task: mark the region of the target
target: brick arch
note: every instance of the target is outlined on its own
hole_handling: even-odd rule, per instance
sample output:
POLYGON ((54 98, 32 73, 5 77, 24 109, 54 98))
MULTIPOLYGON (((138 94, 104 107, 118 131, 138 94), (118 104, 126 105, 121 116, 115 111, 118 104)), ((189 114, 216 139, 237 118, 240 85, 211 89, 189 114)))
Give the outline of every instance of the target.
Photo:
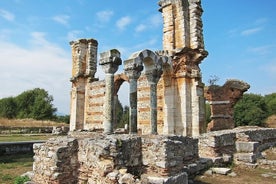
POLYGON ((114 95, 118 95, 117 94, 121 86, 125 81, 129 82, 129 78, 123 73, 122 74, 118 74, 114 76, 114 95))

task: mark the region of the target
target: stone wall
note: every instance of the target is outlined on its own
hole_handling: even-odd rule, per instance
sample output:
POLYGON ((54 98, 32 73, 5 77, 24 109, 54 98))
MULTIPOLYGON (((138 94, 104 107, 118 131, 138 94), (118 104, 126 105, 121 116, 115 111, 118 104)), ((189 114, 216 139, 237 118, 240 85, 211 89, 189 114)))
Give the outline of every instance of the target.
POLYGON ((209 122, 208 127, 208 131, 214 131, 226 129, 231 129, 235 127, 234 119, 234 106, 242 96, 244 92, 245 92, 249 89, 250 85, 242 81, 238 80, 232 80, 234 79, 230 80, 227 80, 223 86, 214 85, 208 86, 205 87, 204 91, 204 95, 207 101, 209 102, 211 110, 211 122, 209 122))
POLYGON ((191 138, 179 136, 168 136, 150 135, 146 136, 126 135, 104 135, 96 133, 88 133, 74 132, 68 137, 62 137, 51 139, 43 144, 37 144, 33 147, 35 152, 33 170, 34 174, 33 181, 38 184, 57 183, 61 184, 80 183, 153 183, 157 181, 157 183, 187 183, 187 174, 181 169, 198 160, 198 153, 197 140, 191 138))
POLYGON ((229 163, 233 161, 238 164, 241 163, 256 163, 257 159, 262 157, 261 152, 266 149, 267 149, 276 145, 276 129, 269 128, 249 127, 240 127, 232 130, 226 130, 216 131, 204 134, 199 137, 199 153, 200 157, 212 158, 215 164, 229 163))

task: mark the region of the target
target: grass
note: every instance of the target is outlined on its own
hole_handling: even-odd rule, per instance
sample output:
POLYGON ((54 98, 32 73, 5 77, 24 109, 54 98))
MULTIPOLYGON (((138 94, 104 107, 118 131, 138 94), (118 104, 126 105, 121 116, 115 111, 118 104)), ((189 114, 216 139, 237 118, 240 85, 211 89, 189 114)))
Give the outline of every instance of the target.
POLYGON ((19 176, 28 171, 32 171, 33 155, 31 154, 22 154, 18 155, 5 155, 0 157, 0 183, 3 184, 13 184, 16 177, 19 176))
POLYGON ((48 140, 48 139, 53 137, 57 137, 56 135, 48 134, 0 134, 0 142, 11 142, 26 141, 43 140, 48 140))
POLYGON ((29 119, 10 119, 0 118, 0 126, 13 127, 40 127, 63 126, 69 126, 68 124, 55 122, 53 121, 44 121, 29 119))

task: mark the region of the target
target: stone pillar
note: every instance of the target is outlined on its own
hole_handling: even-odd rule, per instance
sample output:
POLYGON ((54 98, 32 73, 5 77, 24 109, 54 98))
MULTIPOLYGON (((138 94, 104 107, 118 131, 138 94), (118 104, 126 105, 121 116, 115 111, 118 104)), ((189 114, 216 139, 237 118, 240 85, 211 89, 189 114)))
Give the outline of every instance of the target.
POLYGON ((113 133, 113 116, 114 98, 113 93, 114 95, 114 73, 118 70, 119 64, 120 66, 122 62, 120 57, 120 53, 118 50, 114 49, 106 52, 101 53, 100 56, 100 63, 99 63, 102 67, 105 73, 105 83, 106 81, 105 88, 105 92, 104 109, 104 113, 103 111, 104 117, 103 125, 104 129, 104 133, 109 134, 113 133))
POLYGON ((146 72, 145 74, 148 80, 148 82, 150 86, 150 114, 151 130, 151 134, 157 134, 157 84, 162 74, 162 66, 161 64, 159 69, 158 67, 152 70, 146 72))
POLYGON ((135 134, 138 132, 137 127, 137 81, 141 74, 142 69, 143 71, 143 66, 141 65, 137 65, 134 61, 134 59, 131 59, 124 61, 124 71, 127 76, 129 79, 129 94, 130 107, 129 112, 129 133, 131 134, 135 134))
POLYGON ((204 49, 202 22, 201 17, 203 11, 201 7, 201 0, 160 0, 159 2, 160 10, 158 11, 162 12, 163 20, 164 24, 163 25, 163 49, 171 52, 177 49, 181 49, 185 47, 196 49, 204 49))
POLYGON ((96 71, 97 59, 97 50, 98 42, 93 39, 81 39, 79 40, 70 42, 72 50, 72 76, 70 80, 72 83, 71 97, 70 118, 70 131, 82 129, 84 128, 85 119, 86 97, 87 99, 86 93, 86 89, 87 85, 90 81, 94 79, 94 75, 96 71))
POLYGON ((226 129, 231 129, 235 127, 235 124, 233 118, 233 110, 234 106, 237 102, 242 96, 244 92, 248 90, 250 87, 250 85, 242 81, 236 80, 229 80, 222 86, 213 85, 205 87, 204 91, 204 95, 206 99, 209 103, 211 107, 211 122, 209 122, 208 127, 208 131, 214 131, 226 129))
POLYGON ((118 120, 116 115, 117 113, 116 107, 117 107, 119 101, 118 96, 119 95, 115 94, 113 96, 114 100, 113 111, 113 128, 116 128, 118 124, 118 120))

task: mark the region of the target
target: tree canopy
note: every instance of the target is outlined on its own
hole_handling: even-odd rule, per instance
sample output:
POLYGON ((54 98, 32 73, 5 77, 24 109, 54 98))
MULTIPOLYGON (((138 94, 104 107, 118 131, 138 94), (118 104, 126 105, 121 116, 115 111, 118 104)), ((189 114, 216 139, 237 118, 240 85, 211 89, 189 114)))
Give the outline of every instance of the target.
POLYGON ((234 108, 234 118, 236 125, 236 126, 240 126, 251 125, 260 126, 264 125, 264 123, 267 117, 271 115, 276 114, 276 93, 274 93, 264 96, 263 96, 255 94, 244 94, 242 100, 238 101, 234 108))
POLYGON ((16 118, 20 119, 29 118, 40 120, 51 120, 55 118, 55 113, 57 110, 53 105, 53 98, 52 96, 48 94, 48 92, 43 89, 38 88, 34 88, 36 89, 26 91, 15 97, 10 97, 1 99, 0 102, 0 116, 6 118, 16 118))

